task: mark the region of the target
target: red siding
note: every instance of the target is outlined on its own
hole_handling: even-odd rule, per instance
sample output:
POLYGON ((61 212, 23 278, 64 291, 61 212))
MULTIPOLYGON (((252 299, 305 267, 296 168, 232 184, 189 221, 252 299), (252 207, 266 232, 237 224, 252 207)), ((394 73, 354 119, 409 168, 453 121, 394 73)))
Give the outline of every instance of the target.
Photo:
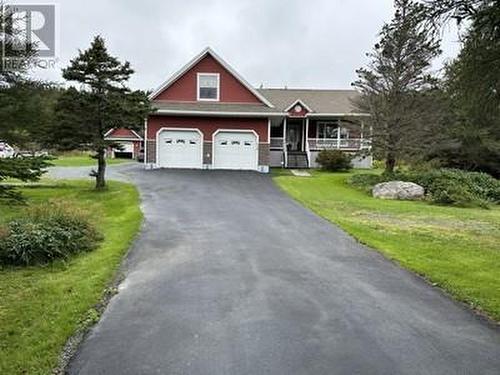
POLYGON ((148 134, 147 139, 151 140, 155 140, 157 131, 162 127, 181 128, 198 128, 203 133, 204 141, 212 141, 212 134, 219 129, 249 129, 253 130, 258 134, 260 143, 264 143, 268 142, 268 119, 238 118, 226 118, 204 117, 185 117, 163 116, 150 116, 148 120, 148 134))
POLYGON ((137 137, 130 129, 122 128, 115 128, 111 133, 107 135, 107 137, 126 138, 137 138, 137 137))
POLYGON ((170 86, 158 95, 154 100, 188 101, 192 102, 197 100, 197 73, 220 73, 220 102, 254 103, 260 103, 262 102, 235 77, 221 65, 211 56, 207 55, 190 69, 170 86))

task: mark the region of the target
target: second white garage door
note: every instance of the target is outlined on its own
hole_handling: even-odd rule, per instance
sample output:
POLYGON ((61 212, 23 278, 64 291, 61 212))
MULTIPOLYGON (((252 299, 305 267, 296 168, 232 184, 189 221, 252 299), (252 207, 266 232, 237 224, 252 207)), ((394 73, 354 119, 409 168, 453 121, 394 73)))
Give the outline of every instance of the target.
POLYGON ((198 131, 188 130, 164 130, 159 134, 158 143, 159 158, 158 163, 159 167, 168 168, 175 168, 198 169, 202 168, 202 139, 200 134, 198 131))
POLYGON ((258 143, 256 135, 250 131, 242 131, 238 132, 228 131, 220 131, 215 135, 214 140, 213 168, 218 169, 252 170, 257 170, 258 166, 258 143))

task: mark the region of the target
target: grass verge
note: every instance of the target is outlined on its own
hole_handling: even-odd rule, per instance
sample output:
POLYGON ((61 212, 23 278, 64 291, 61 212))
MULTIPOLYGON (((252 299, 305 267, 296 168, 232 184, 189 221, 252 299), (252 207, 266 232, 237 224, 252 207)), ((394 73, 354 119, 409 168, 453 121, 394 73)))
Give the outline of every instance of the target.
MULTIPOLYGON (((62 167, 74 167, 93 166, 97 166, 97 161, 88 155, 70 155, 66 156, 58 156, 57 159, 52 160, 51 163, 53 166, 62 167)), ((112 165, 121 164, 129 162, 134 162, 134 160, 129 159, 111 158, 106 159, 107 165, 112 165)))
POLYGON ((329 173, 314 171, 312 177, 304 178, 285 175, 275 175, 274 180, 282 189, 295 199, 321 216, 337 224, 360 241, 380 251, 403 266, 423 276, 431 282, 441 287, 457 299, 466 303, 476 310, 483 312, 496 321, 500 321, 500 207, 496 206, 490 210, 439 206, 421 202, 378 200, 347 185, 345 180, 353 173, 329 173))
MULTIPOLYGON (((76 256, 65 262, 61 261, 45 266, 22 268, 0 267, 0 374, 50 374, 53 368, 57 365, 60 352, 67 340, 76 330, 89 323, 89 317, 93 311, 93 307, 102 297, 106 287, 113 277, 122 258, 139 230, 142 219, 138 192, 133 185, 111 181, 107 190, 103 192, 94 191, 90 183, 81 181, 71 181, 49 186, 36 187, 23 189, 23 193, 28 199, 28 203, 43 201, 54 198, 64 198, 75 202, 96 213, 99 218, 98 226, 106 238, 99 248, 94 251, 76 256)), ((0 204, 0 221, 5 221, 19 214, 20 207, 8 207, 0 204)))

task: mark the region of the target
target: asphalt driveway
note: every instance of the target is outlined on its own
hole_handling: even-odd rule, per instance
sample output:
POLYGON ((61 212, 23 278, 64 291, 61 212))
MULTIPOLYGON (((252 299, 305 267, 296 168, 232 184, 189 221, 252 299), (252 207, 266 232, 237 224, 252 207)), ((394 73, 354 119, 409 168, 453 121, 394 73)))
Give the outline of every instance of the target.
POLYGON ((419 279, 354 241, 339 229, 292 201, 275 186, 269 176, 250 172, 186 171, 144 171, 129 167, 123 172, 138 184, 142 194, 145 219, 144 229, 127 261, 127 276, 98 324, 84 342, 69 368, 71 374, 218 374, 316 374, 500 374, 500 332, 419 279))

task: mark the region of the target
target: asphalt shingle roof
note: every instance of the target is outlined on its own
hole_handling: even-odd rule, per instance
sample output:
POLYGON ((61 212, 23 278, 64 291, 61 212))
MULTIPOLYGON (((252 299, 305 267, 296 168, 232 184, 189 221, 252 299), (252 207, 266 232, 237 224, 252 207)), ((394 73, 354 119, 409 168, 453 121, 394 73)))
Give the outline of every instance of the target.
POLYGON ((299 100, 311 109, 313 113, 327 113, 331 114, 350 113, 360 113, 351 101, 360 95, 354 90, 324 90, 302 89, 259 89, 258 91, 270 101, 276 107, 272 108, 262 104, 227 103, 213 102, 185 102, 163 101, 153 101, 153 108, 158 110, 179 111, 216 112, 251 113, 278 113, 285 112, 287 108, 299 100))
POLYGON ((304 89, 259 89, 258 91, 263 95, 280 111, 284 111, 299 99, 314 112, 319 113, 359 113, 351 101, 360 96, 356 90, 326 90, 304 89))

